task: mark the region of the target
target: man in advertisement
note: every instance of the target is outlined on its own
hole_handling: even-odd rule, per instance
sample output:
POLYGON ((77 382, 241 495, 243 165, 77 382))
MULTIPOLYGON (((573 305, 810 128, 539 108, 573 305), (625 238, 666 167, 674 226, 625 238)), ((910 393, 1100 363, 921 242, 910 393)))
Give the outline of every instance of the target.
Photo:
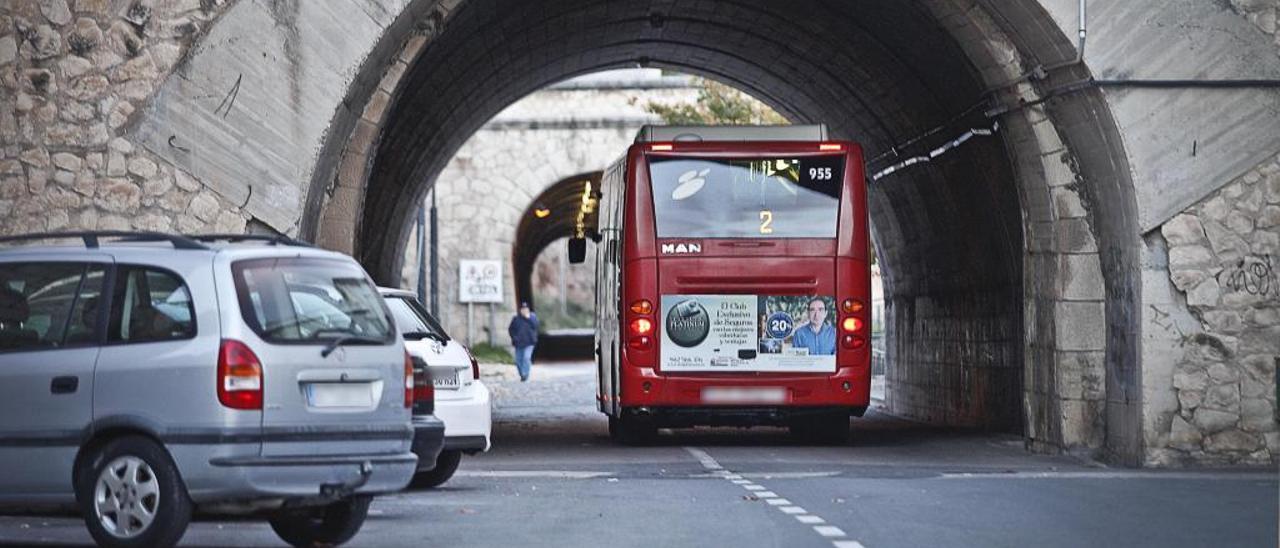
POLYGON ((834 326, 826 322, 827 311, 826 302, 822 297, 814 297, 809 300, 807 311, 808 323, 798 327, 793 334, 793 348, 807 348, 810 355, 835 355, 836 335, 834 326))

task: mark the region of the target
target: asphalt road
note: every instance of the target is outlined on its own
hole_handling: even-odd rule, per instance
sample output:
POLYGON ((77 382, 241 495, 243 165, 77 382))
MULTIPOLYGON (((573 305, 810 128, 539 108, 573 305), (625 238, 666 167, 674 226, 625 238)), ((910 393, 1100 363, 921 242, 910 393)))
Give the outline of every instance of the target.
MULTIPOLYGON (((659 445, 641 448, 619 447, 608 441, 604 418, 596 413, 591 400, 593 373, 586 364, 536 365, 531 383, 518 383, 509 372, 485 377, 496 395, 494 449, 487 454, 464 458, 459 474, 442 488, 378 498, 353 546, 593 546, 667 548, 686 546, 885 547, 924 546, 1234 546, 1277 547, 1278 484, 1276 470, 1196 470, 1146 471, 1108 468, 1063 457, 1028 454, 1017 436, 939 430, 880 414, 853 421, 854 439, 847 447, 800 446, 779 429, 723 429, 665 432, 659 445)), ((0 517, 0 546, 80 546, 90 542, 81 522, 74 518, 0 517)), ((238 522, 193 523, 182 544, 188 546, 283 546, 265 524, 238 522)))

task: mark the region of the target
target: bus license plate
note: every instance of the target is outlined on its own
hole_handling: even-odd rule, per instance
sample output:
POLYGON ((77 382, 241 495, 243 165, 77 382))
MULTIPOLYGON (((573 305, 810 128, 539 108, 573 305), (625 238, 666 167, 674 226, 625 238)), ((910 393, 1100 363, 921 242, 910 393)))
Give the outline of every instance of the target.
POLYGON ((436 389, 452 390, 460 387, 459 379, 456 371, 441 372, 433 371, 432 376, 433 387, 436 389))
POLYGON ((702 402, 708 404, 780 404, 786 402, 786 389, 781 387, 707 387, 702 390, 702 402))

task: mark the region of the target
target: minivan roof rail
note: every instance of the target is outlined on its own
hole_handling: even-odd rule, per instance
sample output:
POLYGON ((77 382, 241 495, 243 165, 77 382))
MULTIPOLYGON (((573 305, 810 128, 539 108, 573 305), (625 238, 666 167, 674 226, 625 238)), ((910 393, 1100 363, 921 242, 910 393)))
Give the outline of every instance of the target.
POLYGON ((761 125, 743 126, 725 125, 645 125, 638 131, 635 143, 658 142, 742 141, 824 141, 829 139, 826 124, 812 124, 810 125, 761 125))
POLYGON ((208 247, 190 238, 180 235, 143 231, 98 230, 94 231, 77 231, 33 233, 9 236, 0 236, 0 242, 18 242, 40 240, 76 238, 81 239, 87 248, 99 248, 101 238, 118 238, 122 241, 133 242, 159 242, 166 241, 172 244, 175 249, 192 250, 206 250, 208 247))
POLYGON ((255 234, 240 234, 216 233, 214 234, 205 234, 189 235, 188 238, 201 242, 213 242, 224 241, 230 243, 236 243, 248 241, 261 242, 267 243, 271 245, 283 245, 303 247, 315 247, 310 243, 294 239, 283 235, 255 234))

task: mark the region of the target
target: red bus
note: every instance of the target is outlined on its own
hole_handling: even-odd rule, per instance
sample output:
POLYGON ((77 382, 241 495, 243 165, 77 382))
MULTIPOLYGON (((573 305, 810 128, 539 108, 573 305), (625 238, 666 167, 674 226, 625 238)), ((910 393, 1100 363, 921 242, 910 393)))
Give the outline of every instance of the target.
POLYGON ((827 140, 825 126, 820 126, 644 127, 625 155, 606 170, 597 192, 584 192, 584 210, 597 210, 597 233, 584 228, 569 243, 570 262, 584 262, 586 235, 596 239, 596 341, 599 409, 608 415, 610 436, 624 444, 649 441, 661 427, 781 425, 810 440, 840 443, 848 438, 850 416, 862 416, 870 402, 869 236, 862 154, 856 143, 827 140))

